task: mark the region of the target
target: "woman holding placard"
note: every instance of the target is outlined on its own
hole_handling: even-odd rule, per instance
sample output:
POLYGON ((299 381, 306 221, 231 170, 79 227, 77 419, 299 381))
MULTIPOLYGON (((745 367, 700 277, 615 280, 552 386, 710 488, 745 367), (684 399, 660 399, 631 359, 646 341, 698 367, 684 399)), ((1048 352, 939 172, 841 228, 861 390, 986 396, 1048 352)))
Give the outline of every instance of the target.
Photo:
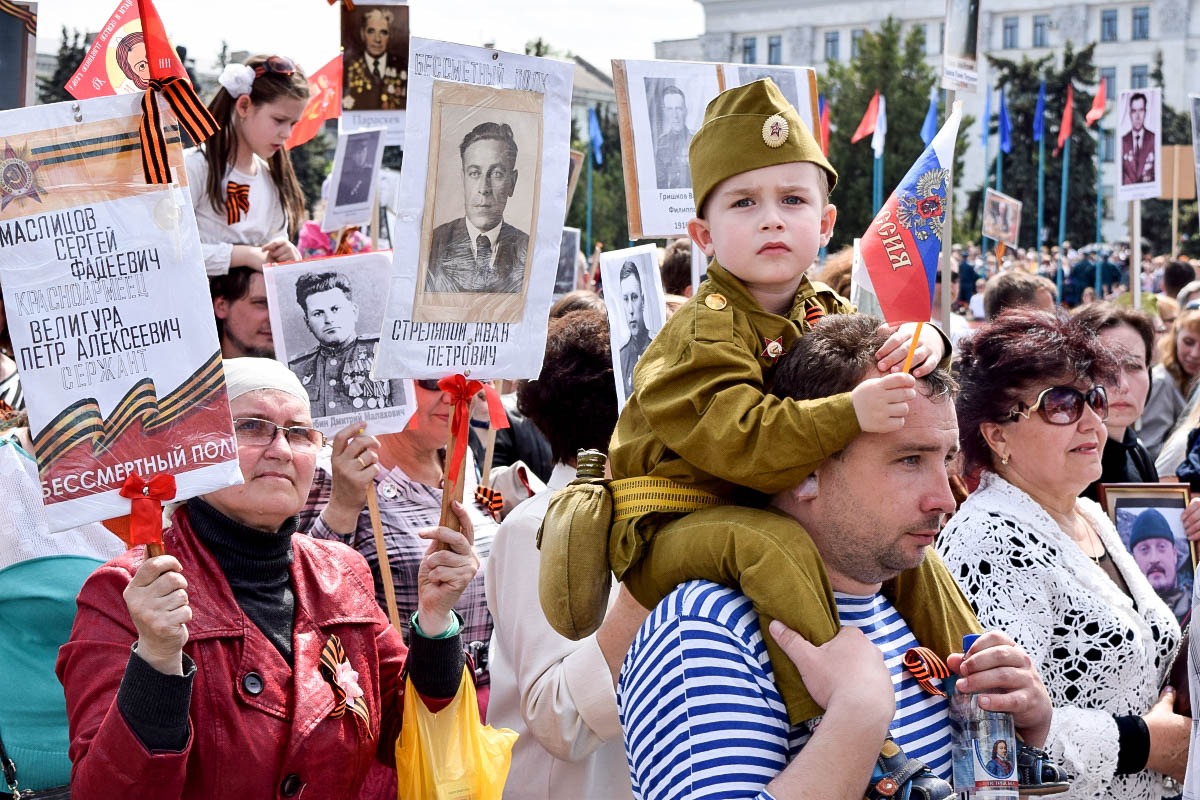
POLYGON ((284 145, 305 107, 310 93, 306 77, 290 59, 276 55, 251 57, 245 64, 228 64, 218 79, 221 86, 207 108, 222 127, 203 147, 186 151, 185 164, 208 275, 225 275, 232 267, 245 267, 261 271, 263 264, 299 260, 300 255, 294 243, 305 215, 304 197, 284 145))

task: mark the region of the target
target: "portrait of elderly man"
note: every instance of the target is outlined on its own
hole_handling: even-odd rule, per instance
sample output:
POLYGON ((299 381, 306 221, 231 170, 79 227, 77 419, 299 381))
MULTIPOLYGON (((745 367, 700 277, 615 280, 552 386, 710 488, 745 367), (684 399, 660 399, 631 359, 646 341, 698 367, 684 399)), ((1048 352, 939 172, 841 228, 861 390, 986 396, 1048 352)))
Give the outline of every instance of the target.
POLYGON ((402 110, 406 108, 407 77, 407 35, 408 7, 402 6, 358 6, 357 10, 361 23, 356 29, 346 23, 349 12, 343 12, 343 44, 347 52, 343 96, 343 109, 357 111, 370 110, 402 110))
POLYGON ((1129 549, 1140 571, 1145 575, 1151 586, 1179 620, 1185 617, 1190 607, 1191 594, 1180 585, 1177 554, 1172 530, 1165 516, 1158 509, 1148 508, 1139 513, 1132 526, 1129 543, 1129 549))
POLYGON ((290 361, 288 366, 308 391, 314 418, 352 412, 361 409, 386 408, 402 402, 404 397, 400 380, 378 381, 370 379, 378 338, 358 336, 356 329, 359 313, 349 278, 341 272, 307 272, 296 280, 296 300, 303 313, 306 326, 317 342, 316 348, 290 361))
POLYGON ((685 94, 679 87, 672 85, 664 88, 661 94, 658 119, 659 124, 654 153, 657 182, 657 189, 687 188, 691 186, 691 174, 688 159, 688 149, 693 133, 687 127, 687 103, 685 94))
POLYGON ((464 216, 440 225, 433 231, 425 288, 426 292, 518 293, 522 290, 529 240, 528 234, 503 220, 506 207, 515 190, 518 178, 517 161, 518 149, 511 126, 505 123, 483 122, 467 133, 460 144, 464 216))
POLYGON ((1122 185, 1138 183, 1152 183, 1155 179, 1155 132, 1145 128, 1147 109, 1147 95, 1141 92, 1135 92, 1130 95, 1128 102, 1128 113, 1130 121, 1130 130, 1123 135, 1121 147, 1122 161, 1122 185))
POLYGON ((645 297, 639 272, 635 261, 626 261, 622 266, 620 272, 620 298, 626 322, 630 332, 629 338, 620 349, 621 368, 624 387, 624 395, 627 399, 634 393, 633 372, 637 362, 650 343, 650 337, 645 320, 645 297))

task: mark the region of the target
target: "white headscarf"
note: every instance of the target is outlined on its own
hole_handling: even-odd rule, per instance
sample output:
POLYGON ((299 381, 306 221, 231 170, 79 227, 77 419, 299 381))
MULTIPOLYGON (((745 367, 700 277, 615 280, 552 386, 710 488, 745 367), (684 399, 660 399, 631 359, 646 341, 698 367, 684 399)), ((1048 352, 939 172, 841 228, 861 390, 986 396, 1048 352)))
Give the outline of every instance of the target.
POLYGON ((268 389, 288 393, 304 401, 306 408, 310 407, 310 399, 307 391, 296 376, 282 363, 273 359, 250 357, 223 359, 223 364, 230 402, 248 392, 268 389))

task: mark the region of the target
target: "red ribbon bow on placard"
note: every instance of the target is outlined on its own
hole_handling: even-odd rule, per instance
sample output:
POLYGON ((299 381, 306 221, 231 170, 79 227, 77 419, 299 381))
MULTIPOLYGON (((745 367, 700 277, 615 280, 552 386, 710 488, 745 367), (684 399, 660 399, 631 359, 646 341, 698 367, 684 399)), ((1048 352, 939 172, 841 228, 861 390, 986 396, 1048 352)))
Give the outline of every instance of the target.
POLYGON ((227 200, 226 204, 227 216, 227 224, 234 225, 241 221, 242 215, 248 213, 250 208, 249 195, 250 186, 246 184, 240 184, 233 181, 227 181, 227 200))
POLYGON ((438 383, 439 388, 448 394, 454 406, 451 428, 455 437, 455 446, 448 472, 448 484, 453 484, 457 479, 462 464, 469 435, 470 409, 470 401, 480 390, 484 391, 488 406, 490 427, 497 429, 509 428, 508 418, 499 395, 491 385, 468 379, 460 373, 441 379, 438 383))
MULTIPOLYGON (((354 9, 354 5, 353 0, 343 0, 344 5, 346 10, 353 11, 354 9)), ((328 4, 332 6, 338 2, 338 0, 328 0, 328 4)))
POLYGON ((176 485, 174 476, 170 474, 157 474, 147 481, 139 474, 134 473, 128 476, 120 491, 120 496, 131 499, 131 510, 129 530, 129 546, 142 544, 161 543, 162 533, 162 502, 174 499, 176 495, 176 485))
POLYGON ((196 144, 202 143, 219 130, 219 125, 197 96, 190 82, 177 76, 172 76, 162 80, 152 78, 141 103, 143 114, 139 129, 144 173, 147 184, 165 184, 171 182, 171 172, 168 162, 167 143, 163 134, 161 114, 155 95, 160 93, 174 113, 180 125, 196 144))

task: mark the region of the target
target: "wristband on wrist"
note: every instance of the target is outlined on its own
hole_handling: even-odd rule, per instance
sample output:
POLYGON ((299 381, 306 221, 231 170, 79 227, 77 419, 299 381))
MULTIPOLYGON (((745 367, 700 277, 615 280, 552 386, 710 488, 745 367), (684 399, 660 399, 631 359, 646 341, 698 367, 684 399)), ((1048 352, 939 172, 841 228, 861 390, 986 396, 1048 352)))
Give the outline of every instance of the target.
POLYGON ((452 610, 452 621, 446 630, 441 634, 434 636, 430 636, 423 632, 418 623, 418 612, 414 612, 410 619, 410 623, 413 630, 417 635, 427 639, 435 640, 448 639, 458 635, 462 628, 462 620, 458 613, 452 610))

